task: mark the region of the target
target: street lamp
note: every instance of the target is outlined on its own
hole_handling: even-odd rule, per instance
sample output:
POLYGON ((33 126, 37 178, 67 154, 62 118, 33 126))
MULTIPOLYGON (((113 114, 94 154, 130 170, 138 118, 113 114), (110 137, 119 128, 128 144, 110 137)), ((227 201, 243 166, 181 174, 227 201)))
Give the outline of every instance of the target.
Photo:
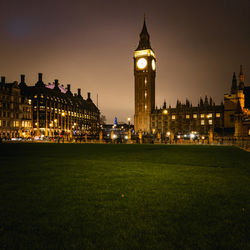
POLYGON ((129 126, 130 125, 131 119, 129 116, 127 119, 128 121, 129 126))
POLYGON ((63 117, 65 117, 65 113, 63 111, 61 115, 62 115, 61 126, 62 124, 62 129, 64 132, 63 133, 63 138, 64 136, 65 132, 66 128, 65 130, 66 125, 65 127, 66 123, 64 122, 66 122, 65 118, 63 117))
POLYGON ((50 136, 52 136, 52 133, 53 121, 49 124, 50 128, 50 136))

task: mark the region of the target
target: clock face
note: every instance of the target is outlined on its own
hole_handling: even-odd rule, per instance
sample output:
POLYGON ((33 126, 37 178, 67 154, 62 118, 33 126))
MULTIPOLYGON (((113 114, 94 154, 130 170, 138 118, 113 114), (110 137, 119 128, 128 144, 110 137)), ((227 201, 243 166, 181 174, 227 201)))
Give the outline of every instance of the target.
POLYGON ((155 70, 156 68, 156 64, 154 58, 152 61, 152 69, 155 70))
POLYGON ((144 69, 147 65, 147 60, 144 58, 140 58, 137 62, 137 67, 140 69, 144 69))

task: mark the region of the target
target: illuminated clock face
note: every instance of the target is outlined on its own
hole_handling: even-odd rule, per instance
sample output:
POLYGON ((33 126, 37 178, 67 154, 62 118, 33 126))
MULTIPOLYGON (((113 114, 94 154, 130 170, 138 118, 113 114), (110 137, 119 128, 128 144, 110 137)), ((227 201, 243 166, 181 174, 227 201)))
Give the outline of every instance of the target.
POLYGON ((152 61, 152 69, 155 70, 156 68, 156 64, 154 58, 152 61))
POLYGON ((140 69, 144 69, 147 65, 147 60, 144 58, 140 58, 137 62, 137 67, 140 69))

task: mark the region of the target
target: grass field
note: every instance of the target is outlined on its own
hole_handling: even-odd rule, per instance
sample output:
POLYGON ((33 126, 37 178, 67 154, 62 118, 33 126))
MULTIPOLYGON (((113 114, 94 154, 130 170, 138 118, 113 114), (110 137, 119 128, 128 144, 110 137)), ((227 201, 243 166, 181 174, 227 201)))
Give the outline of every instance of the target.
POLYGON ((157 145, 117 145, 77 144, 0 144, 0 249, 250 249, 250 154, 237 148, 220 146, 179 146, 157 145))

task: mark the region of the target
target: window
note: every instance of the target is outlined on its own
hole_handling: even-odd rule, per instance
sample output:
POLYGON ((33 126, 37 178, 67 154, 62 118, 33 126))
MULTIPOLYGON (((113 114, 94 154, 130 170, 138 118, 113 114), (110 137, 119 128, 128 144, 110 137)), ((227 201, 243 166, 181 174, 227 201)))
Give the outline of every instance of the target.
POLYGON ((212 118, 212 113, 209 113, 207 116, 207 118, 212 118))
POLYGON ((248 131, 248 135, 250 135, 250 128, 248 131))
POLYGON ((188 113, 186 116, 186 119, 190 119, 190 115, 188 113))
POLYGON ((19 127, 19 121, 13 121, 13 126, 15 127, 19 127))
POLYGON ((216 113, 216 117, 218 118, 222 115, 220 113, 216 113))
POLYGON ((204 125, 205 124, 204 120, 201 120, 201 125, 204 125))
POLYGON ((209 120, 209 125, 212 125, 213 121, 211 120, 209 120))
POLYGON ((234 115, 230 115, 230 122, 234 122, 234 115))
POLYGON ((197 119, 195 118, 197 118, 197 114, 193 114, 193 118, 197 119))
POLYGON ((203 118, 206 116, 203 114, 201 114, 200 117, 203 118))
POLYGON ((175 120, 176 117, 174 116, 176 115, 172 115, 172 120, 175 120))

